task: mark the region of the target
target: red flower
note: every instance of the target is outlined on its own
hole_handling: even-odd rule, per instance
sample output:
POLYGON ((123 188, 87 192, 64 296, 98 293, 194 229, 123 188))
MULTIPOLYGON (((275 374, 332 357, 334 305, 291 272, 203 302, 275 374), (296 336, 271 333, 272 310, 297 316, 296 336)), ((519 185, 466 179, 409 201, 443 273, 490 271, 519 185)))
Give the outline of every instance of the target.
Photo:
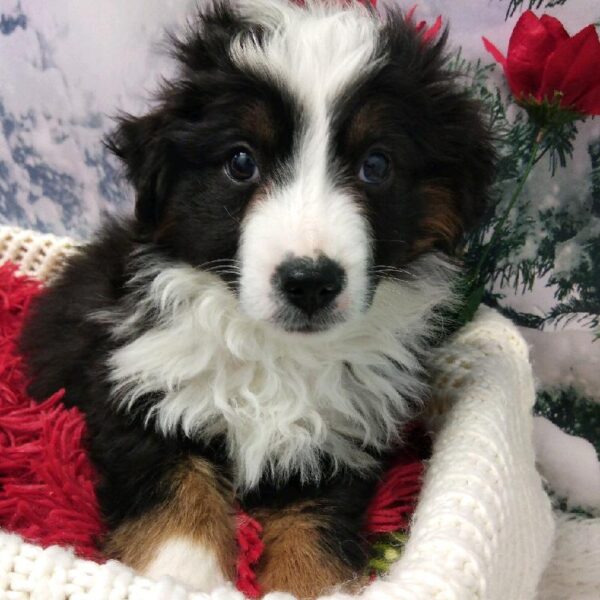
POLYGON ((488 39, 483 38, 484 46, 502 66, 513 95, 525 106, 532 105, 549 104, 584 115, 600 115, 600 41, 594 25, 588 26, 571 38, 559 20, 546 14, 539 18, 531 11, 526 11, 519 19, 511 35, 506 58, 488 39))

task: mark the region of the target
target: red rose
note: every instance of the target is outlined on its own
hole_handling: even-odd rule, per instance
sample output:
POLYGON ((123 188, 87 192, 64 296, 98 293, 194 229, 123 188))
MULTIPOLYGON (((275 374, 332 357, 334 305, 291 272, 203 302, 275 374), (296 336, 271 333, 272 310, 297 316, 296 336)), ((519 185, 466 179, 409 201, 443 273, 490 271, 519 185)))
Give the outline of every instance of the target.
POLYGON ((483 38, 484 46, 502 66, 513 94, 523 105, 545 103, 585 115, 600 115, 600 41, 594 25, 589 25, 571 38, 557 18, 545 15, 538 19, 532 11, 526 11, 519 19, 511 35, 506 58, 488 39, 483 38))

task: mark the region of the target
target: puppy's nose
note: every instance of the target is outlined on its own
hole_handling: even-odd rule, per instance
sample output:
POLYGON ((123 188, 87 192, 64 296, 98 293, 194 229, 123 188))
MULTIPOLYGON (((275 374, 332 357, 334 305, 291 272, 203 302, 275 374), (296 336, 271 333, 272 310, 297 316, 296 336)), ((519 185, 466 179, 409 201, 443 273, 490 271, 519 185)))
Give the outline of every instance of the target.
POLYGON ((308 258, 295 258, 287 260, 280 265, 277 270, 280 288, 287 301, 310 316, 331 304, 344 287, 346 277, 343 268, 336 262, 326 257, 322 256, 315 260, 308 258))

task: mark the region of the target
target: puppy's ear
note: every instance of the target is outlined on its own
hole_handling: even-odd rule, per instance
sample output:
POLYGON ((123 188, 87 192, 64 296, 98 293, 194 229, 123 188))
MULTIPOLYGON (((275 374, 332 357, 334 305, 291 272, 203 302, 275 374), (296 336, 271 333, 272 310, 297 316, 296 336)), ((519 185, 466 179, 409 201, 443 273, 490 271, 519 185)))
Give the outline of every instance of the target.
POLYGON ((465 88, 465 78, 448 67, 449 58, 446 47, 447 35, 447 29, 436 42, 421 43, 422 61, 420 66, 423 76, 424 88, 427 97, 426 106, 429 116, 427 127, 433 134, 429 153, 432 160, 430 171, 425 175, 433 180, 435 188, 444 187, 451 195, 463 230, 468 231, 476 226, 485 212, 490 188, 496 173, 496 152, 493 144, 491 130, 487 122, 483 106, 473 98, 471 92, 465 88))
POLYGON ((476 227, 485 213, 488 202, 490 189, 496 174, 496 153, 493 145, 491 131, 484 118, 483 107, 469 97, 468 93, 456 88, 448 97, 440 110, 443 114, 440 130, 440 147, 444 149, 446 155, 444 159, 446 170, 445 177, 456 202, 464 229, 468 231, 476 227))
POLYGON ((128 179, 136 190, 136 217, 143 223, 150 226, 157 225, 160 220, 172 183, 171 168, 170 143, 162 133, 163 125, 160 113, 151 113, 141 117, 126 116, 121 118, 115 132, 107 138, 105 143, 110 150, 123 161, 128 179))
MULTIPOLYGON (((199 13, 196 19, 191 22, 188 30, 179 37, 171 35, 169 39, 169 49, 179 68, 179 77, 172 81, 165 81, 158 97, 159 105, 154 112, 138 118, 129 116, 122 117, 115 132, 106 141, 107 147, 124 162, 128 178, 136 190, 136 215, 141 222, 150 225, 157 225, 164 213, 166 203, 172 188, 178 166, 177 149, 178 132, 186 131, 185 118, 198 119, 205 95, 210 93, 215 77, 230 68, 229 47, 232 37, 248 27, 225 2, 218 2, 210 9, 199 13)), ((260 32, 254 32, 256 38, 260 32)))
POLYGON ((444 94, 444 100, 438 103, 435 110, 437 123, 430 163, 419 190, 424 213, 421 221, 422 246, 435 247, 453 255, 464 239, 464 235, 478 226, 486 212, 489 202, 489 195, 496 171, 496 156, 489 129, 486 125, 480 107, 463 91, 453 85, 448 85, 444 94))
POLYGON ((495 176, 496 157, 491 134, 482 109, 465 88, 465 78, 449 69, 447 45, 448 31, 444 31, 435 39, 425 39, 417 29, 401 15, 388 16, 387 31, 390 59, 388 80, 393 80, 396 94, 406 114, 404 126, 420 149, 423 164, 419 171, 419 196, 423 210, 420 245, 422 250, 433 247, 452 252, 461 241, 465 232, 475 227, 485 213, 490 188, 495 176))
POLYGON ((457 90, 448 96, 438 110, 443 116, 437 127, 435 155, 418 191, 423 209, 420 227, 422 238, 419 243, 423 249, 434 247, 453 254, 464 240, 464 235, 478 226, 486 212, 489 202, 489 193, 496 174, 496 156, 491 135, 483 119, 480 108, 463 92, 457 90))
POLYGON ((444 234, 440 236, 441 246, 451 251, 461 242, 464 233, 475 228, 480 222, 487 209, 490 189, 495 177, 497 160, 491 130, 486 119, 484 108, 465 87, 465 78, 448 68, 448 57, 446 52, 447 30, 437 42, 421 43, 421 61, 420 66, 425 97, 422 104, 428 116, 427 123, 422 123, 423 131, 428 131, 429 146, 426 153, 431 161, 424 174, 424 188, 430 207, 435 213, 434 219, 445 225, 439 229, 444 234))

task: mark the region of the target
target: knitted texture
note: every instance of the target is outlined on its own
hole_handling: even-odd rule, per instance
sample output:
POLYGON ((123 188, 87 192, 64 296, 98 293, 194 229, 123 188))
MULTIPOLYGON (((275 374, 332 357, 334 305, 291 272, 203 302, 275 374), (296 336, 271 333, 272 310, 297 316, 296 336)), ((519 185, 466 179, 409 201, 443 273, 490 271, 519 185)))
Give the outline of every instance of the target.
MULTIPOLYGON (((437 419, 439 428, 405 551, 386 577, 374 581, 360 596, 371 600, 476 600, 533 600, 541 574, 549 560, 554 527, 550 506, 535 468, 531 437, 532 421, 530 413, 534 398, 533 381, 525 343, 511 323, 491 310, 481 309, 475 319, 439 350, 434 366, 436 374, 435 392, 444 413, 437 419)), ((167 578, 155 583, 112 561, 103 565, 76 558, 69 550, 53 547, 44 550, 13 535, 0 533, 0 590, 5 598, 114 598, 236 600, 243 596, 229 587, 209 594, 194 593, 167 578)), ((72 242, 56 240, 38 256, 33 249, 20 250, 29 258, 24 270, 35 277, 51 277, 57 270, 56 256, 72 253, 72 242)), ((0 243, 8 234, 14 246, 15 229, 0 227, 0 243)), ((351 596, 335 592, 328 600, 344 600, 351 596)), ((33 247, 39 248, 36 234, 26 233, 25 238, 33 238, 33 247)), ((291 598, 279 593, 267 596, 271 600, 291 598)))
POLYGON ((2 225, 0 229, 0 263, 9 261, 18 264, 20 273, 30 276, 45 282, 49 281, 61 268, 66 257, 76 251, 77 242, 68 238, 60 238, 51 234, 44 234, 20 228, 2 225))
MULTIPOLYGON (((75 408, 67 409, 61 402, 64 390, 58 391, 43 402, 36 402, 29 397, 21 357, 14 348, 31 301, 44 288, 38 280, 18 273, 14 262, 5 262, 0 269, 0 525, 9 531, 19 534, 46 547, 52 545, 71 546, 79 557, 104 560, 97 544, 104 531, 95 493, 95 472, 88 458, 83 441, 86 430, 84 416, 75 408)), ((260 593, 254 568, 263 550, 259 524, 248 516, 239 513, 237 535, 239 550, 237 587, 252 598, 259 597, 260 593)), ((56 256, 42 243, 41 248, 48 257, 56 256)), ((43 260, 32 262, 44 268, 43 260)))
POLYGON ((239 550, 236 566, 237 574, 236 586, 246 594, 249 598, 256 598, 260 597, 261 591, 258 584, 254 567, 258 562, 262 555, 264 548, 261 536, 262 532, 262 528, 259 522, 244 513, 239 513, 237 517, 237 542, 239 550))

